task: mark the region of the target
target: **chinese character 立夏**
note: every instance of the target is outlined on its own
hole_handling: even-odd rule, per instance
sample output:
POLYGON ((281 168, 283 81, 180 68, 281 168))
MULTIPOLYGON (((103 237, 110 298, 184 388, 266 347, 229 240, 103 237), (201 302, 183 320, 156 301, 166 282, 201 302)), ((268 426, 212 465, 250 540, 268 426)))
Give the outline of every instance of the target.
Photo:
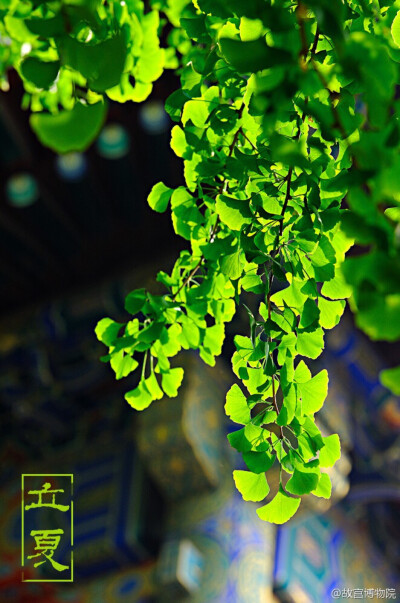
POLYGON ((49 560, 55 570, 62 571, 70 568, 57 562, 53 558, 54 552, 59 544, 61 536, 65 532, 61 529, 56 529, 54 530, 32 530, 29 534, 35 538, 36 545, 34 550, 39 552, 35 554, 28 556, 28 559, 44 556, 45 559, 34 564, 34 568, 42 564, 47 560, 49 560))
POLYGON ((41 490, 31 490, 27 493, 33 495, 38 495, 38 499, 37 503, 33 503, 25 506, 25 510, 42 507, 49 507, 57 509, 64 512, 69 510, 70 506, 68 505, 56 504, 55 499, 56 493, 64 493, 64 490, 60 489, 51 490, 51 485, 48 481, 43 485, 41 490), (43 496, 47 495, 51 495, 51 502, 43 502, 43 496))

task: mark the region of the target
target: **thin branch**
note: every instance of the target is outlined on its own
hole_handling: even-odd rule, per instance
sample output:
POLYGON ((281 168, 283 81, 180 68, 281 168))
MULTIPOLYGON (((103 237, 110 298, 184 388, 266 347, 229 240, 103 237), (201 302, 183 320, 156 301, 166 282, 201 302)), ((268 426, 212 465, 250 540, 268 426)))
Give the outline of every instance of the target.
POLYGON ((301 47, 299 53, 300 59, 303 59, 303 63, 302 68, 307 69, 305 61, 308 53, 308 46, 307 39, 304 22, 304 15, 306 15, 306 9, 303 4, 299 2, 296 9, 296 17, 299 28, 301 43, 301 47))
POLYGON ((242 127, 241 127, 239 131, 242 135, 249 143, 255 151, 256 151, 258 155, 259 153, 257 148, 253 143, 248 137, 244 131, 242 127))
POLYGON ((318 28, 317 26, 316 33, 314 39, 313 44, 311 48, 310 53, 311 58, 313 57, 315 53, 317 48, 320 35, 320 33, 318 28))
MULTIPOLYGON (((287 187, 286 192, 284 203, 280 214, 282 218, 283 218, 286 211, 288 203, 291 197, 290 193, 291 181, 293 170, 292 166, 288 172, 287 178, 286 179, 287 183, 287 187)), ((283 230, 283 219, 280 221, 279 232, 279 237, 282 236, 283 230)))

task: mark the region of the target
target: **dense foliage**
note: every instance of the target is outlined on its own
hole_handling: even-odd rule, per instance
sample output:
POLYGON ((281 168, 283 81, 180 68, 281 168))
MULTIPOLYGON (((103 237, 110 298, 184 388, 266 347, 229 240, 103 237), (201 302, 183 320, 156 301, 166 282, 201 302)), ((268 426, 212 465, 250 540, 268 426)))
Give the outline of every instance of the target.
MULTIPOLYGON (((163 212, 170 208, 175 232, 188 241, 188 249, 180 254, 171 273, 157 274, 165 293, 156 295, 139 288, 126 297, 126 309, 133 317, 124 325, 107 318, 98 323, 96 335, 110 349, 107 357, 119 380, 138 369, 138 386, 125 395, 132 407, 141 411, 165 395, 175 397, 183 379, 183 369, 170 361, 183 349, 195 349, 209 366, 222 351, 226 323, 232 320, 244 290, 255 299, 248 309, 249 337, 236 335, 232 366, 237 380, 227 394, 225 413, 242 427, 228 436, 232 446, 241 452, 248 471, 234 471, 235 484, 246 500, 261 501, 270 493, 266 473, 276 461, 281 465, 279 490, 271 501, 257 510, 261 519, 283 524, 298 510, 303 494, 330 498, 331 481, 324 469, 332 466, 341 455, 338 435, 322 436, 314 420, 327 395, 328 375, 324 369, 313 377, 306 362, 322 354, 325 331, 338 324, 348 298, 358 325, 373 339, 395 340, 400 338, 400 261, 399 248, 400 156, 399 101, 396 94, 400 76, 400 1, 386 0, 156 0, 145 6, 141 0, 53 0, 0 1, 3 84, 7 67, 14 66, 23 78, 32 126, 42 142, 60 152, 87 147, 103 124, 107 98, 121 102, 145 100, 164 68, 176 68, 182 86, 167 99, 166 109, 174 123, 170 146, 183 161, 186 185, 173 190, 161 182, 152 189, 148 201, 153 210, 163 212), (356 242, 359 253, 344 256, 356 242)), ((384 373, 384 382, 399 392, 399 368, 384 373)))

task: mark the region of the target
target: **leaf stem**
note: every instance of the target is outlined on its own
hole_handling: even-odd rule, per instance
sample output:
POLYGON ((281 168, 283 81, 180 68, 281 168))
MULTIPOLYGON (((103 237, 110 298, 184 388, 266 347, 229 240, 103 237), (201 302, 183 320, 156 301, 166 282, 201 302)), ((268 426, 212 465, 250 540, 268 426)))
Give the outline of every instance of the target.
MULTIPOLYGON (((288 172, 287 178, 286 179, 287 183, 287 187, 286 192, 284 203, 280 214, 282 218, 283 218, 286 211, 288 203, 291 197, 290 193, 291 181, 293 172, 293 168, 291 167, 288 172)), ((283 232, 283 219, 280 221, 279 230, 279 237, 282 236, 283 232)))

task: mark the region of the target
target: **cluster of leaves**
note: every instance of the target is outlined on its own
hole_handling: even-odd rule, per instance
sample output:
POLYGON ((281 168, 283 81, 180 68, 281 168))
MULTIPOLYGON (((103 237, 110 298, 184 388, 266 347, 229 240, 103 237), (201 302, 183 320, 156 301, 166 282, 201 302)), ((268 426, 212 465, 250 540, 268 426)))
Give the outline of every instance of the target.
MULTIPOLYGON (((249 337, 236 335, 232 364, 237 380, 228 393, 225 408, 229 417, 242 427, 228 436, 232 446, 241 452, 247 471, 234 471, 235 484, 246 500, 261 501, 270 493, 266 473, 274 463, 280 463, 280 486, 271 501, 257 510, 261 519, 281 524, 295 514, 304 495, 330 498, 331 484, 327 471, 341 455, 338 435, 323 437, 314 420, 327 395, 328 375, 324 369, 313 377, 305 360, 318 358, 324 347, 324 332, 338 324, 348 297, 359 326, 373 339, 397 340, 400 336, 400 256, 399 252, 400 190, 400 136, 396 87, 399 80, 400 44, 400 2, 371 0, 280 0, 156 0, 149 15, 160 10, 172 24, 167 44, 179 61, 180 88, 167 99, 166 110, 176 125, 172 128, 171 147, 183 160, 185 185, 173 190, 161 182, 150 192, 149 205, 160 213, 170 208, 175 232, 188 241, 189 249, 181 253, 170 274, 157 274, 165 293, 155 295, 139 288, 126 297, 126 310, 134 317, 124 325, 106 317, 96 326, 97 337, 109 348, 107 357, 119 380, 138 369, 138 386, 125 395, 132 407, 141 411, 165 395, 175 397, 183 378, 183 369, 170 362, 183 348, 198 350, 203 361, 213 366, 225 339, 225 324, 233 318, 243 291, 252 294, 255 302, 247 309, 250 323, 249 337), (355 242, 360 252, 344 257, 355 242)), ((122 83, 96 90, 96 77, 64 62, 63 72, 72 78, 86 78, 87 98, 104 93, 117 100, 138 99, 125 85, 132 69, 144 61, 153 81, 162 67, 159 41, 155 37, 141 55, 132 19, 142 27, 147 17, 140 2, 126 1, 125 17, 115 17, 117 2, 93 3, 104 40, 93 45, 93 49, 123 34, 125 58, 119 74, 122 83)), ((80 6, 75 1, 60 3, 69 16, 80 6)), ((61 42, 46 50, 64 57, 61 42)), ((383 375, 390 386, 399 369, 383 375)), ((88 48, 92 45, 79 39, 79 31, 74 41, 88 48)), ((36 92, 31 97, 36 103, 43 93, 36 92)), ((19 68, 24 77, 23 61, 19 68)))
POLYGON ((26 92, 25 107, 32 109, 31 125, 42 143, 63 152, 85 149, 98 134, 105 118, 107 98, 120 102, 145 100, 151 92, 153 83, 167 67, 176 68, 178 64, 173 46, 168 49, 161 48, 158 34, 160 26, 159 10, 153 9, 146 12, 143 0, 56 0, 47 2, 42 0, 0 0, 0 33, 2 41, 0 59, 2 67, 2 87, 7 87, 6 68, 11 66, 17 69, 23 81, 26 92))

